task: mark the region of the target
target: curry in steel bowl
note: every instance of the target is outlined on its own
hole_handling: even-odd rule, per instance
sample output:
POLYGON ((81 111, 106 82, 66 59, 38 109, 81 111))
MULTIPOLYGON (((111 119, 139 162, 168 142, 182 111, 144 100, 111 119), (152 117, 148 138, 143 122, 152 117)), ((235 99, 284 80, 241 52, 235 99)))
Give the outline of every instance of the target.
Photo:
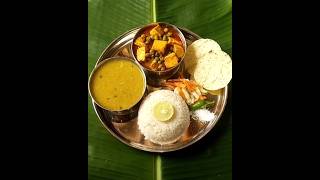
POLYGON ((148 83, 150 80, 166 79, 175 74, 179 68, 184 58, 186 50, 186 43, 185 38, 182 33, 178 28, 173 25, 167 23, 159 22, 146 25, 139 30, 134 37, 131 45, 131 49, 132 55, 137 62, 142 66, 147 75, 148 83))

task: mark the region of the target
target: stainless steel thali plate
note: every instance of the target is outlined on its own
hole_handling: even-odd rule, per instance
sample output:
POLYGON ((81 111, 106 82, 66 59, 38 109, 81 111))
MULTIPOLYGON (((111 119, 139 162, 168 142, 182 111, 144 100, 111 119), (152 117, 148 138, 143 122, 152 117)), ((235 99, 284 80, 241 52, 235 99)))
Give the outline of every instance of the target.
MULTIPOLYGON (((215 120, 208 122, 201 122, 197 120, 190 118, 191 121, 188 129, 179 140, 174 143, 166 145, 161 145, 155 144, 149 141, 150 140, 145 140, 143 134, 141 134, 138 128, 137 122, 137 118, 121 123, 115 122, 111 120, 112 117, 109 112, 103 109, 96 104, 92 101, 95 111, 104 127, 116 138, 125 144, 134 148, 146 151, 153 152, 166 152, 178 150, 186 147, 196 142, 206 135, 215 125, 220 118, 224 110, 227 100, 227 95, 228 91, 226 86, 214 95, 212 93, 208 98, 215 101, 215 105, 211 110, 215 115, 215 120)), ((103 52, 97 61, 96 66, 102 61, 108 58, 113 57, 120 56, 133 58, 131 56, 130 47, 133 38, 136 33, 140 28, 140 27, 131 30, 121 35, 113 41, 110 44, 103 52)), ((194 41, 201 38, 201 37, 194 33, 189 30, 183 28, 179 28, 185 37, 188 46, 194 41)), ((148 85, 148 91, 151 92, 158 88, 148 85)), ((183 73, 184 69, 183 63, 179 71, 183 73)))

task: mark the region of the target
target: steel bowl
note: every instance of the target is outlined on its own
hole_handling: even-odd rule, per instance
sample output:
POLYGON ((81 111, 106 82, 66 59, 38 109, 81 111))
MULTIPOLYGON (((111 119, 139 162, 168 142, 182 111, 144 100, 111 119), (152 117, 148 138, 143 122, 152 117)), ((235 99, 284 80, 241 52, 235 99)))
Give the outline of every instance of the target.
POLYGON ((110 57, 112 58, 108 58, 100 62, 93 70, 90 75, 88 85, 89 93, 95 104, 96 104, 103 109, 109 112, 112 117, 112 121, 119 122, 124 122, 128 121, 133 118, 137 116, 137 113, 140 105, 143 99, 146 95, 147 94, 147 90, 146 77, 144 72, 140 65, 135 61, 132 59, 131 59, 124 57, 110 57), (100 68, 101 66, 109 61, 116 60, 120 60, 118 59, 130 61, 134 63, 137 66, 141 73, 143 77, 144 83, 144 92, 141 93, 143 94, 140 99, 137 103, 132 105, 130 108, 117 111, 109 109, 103 106, 97 102, 95 98, 92 94, 91 87, 92 77, 96 70, 100 68))
POLYGON ((178 65, 172 68, 162 71, 156 71, 145 67, 138 61, 134 51, 134 41, 147 29, 154 27, 158 24, 161 26, 162 25, 172 28, 178 35, 182 42, 183 48, 184 48, 184 52, 186 52, 187 46, 186 40, 182 32, 175 26, 168 23, 162 22, 155 22, 157 23, 152 23, 141 27, 134 37, 131 44, 131 50, 132 56, 139 65, 141 66, 145 73, 147 78, 147 83, 154 86, 159 86, 163 80, 165 80, 175 75, 178 71, 184 59, 185 53, 179 62, 178 65))

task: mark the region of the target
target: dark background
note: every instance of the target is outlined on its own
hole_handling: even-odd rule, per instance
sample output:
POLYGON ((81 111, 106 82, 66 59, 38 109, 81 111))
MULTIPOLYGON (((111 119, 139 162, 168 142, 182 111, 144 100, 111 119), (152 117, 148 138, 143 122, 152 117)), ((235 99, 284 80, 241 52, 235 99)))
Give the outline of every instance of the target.
MULTIPOLYGON (((1 179, 15 179, 19 176, 24 178, 41 179, 87 179, 87 0, 50 2, 38 1, 27 2, 21 1, 2 5, 2 20, 2 79, 3 101, 2 131, 3 145, 2 176, 7 177, 1 179)), ((233 179, 273 179, 295 177, 305 179, 316 179, 317 149, 313 145, 317 144, 317 115, 317 93, 316 88, 318 74, 316 53, 318 39, 315 16, 312 4, 300 4, 272 2, 265 4, 254 1, 248 2, 233 1, 233 59, 237 59, 233 64, 233 78, 232 82, 233 92, 233 179)))

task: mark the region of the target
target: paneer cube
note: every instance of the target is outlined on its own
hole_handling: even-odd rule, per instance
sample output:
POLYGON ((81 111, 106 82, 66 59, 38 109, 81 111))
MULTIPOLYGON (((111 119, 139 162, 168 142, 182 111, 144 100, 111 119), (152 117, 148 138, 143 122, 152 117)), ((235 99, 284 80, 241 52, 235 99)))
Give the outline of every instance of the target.
POLYGON ((173 47, 173 51, 177 56, 178 57, 180 58, 183 57, 184 53, 184 50, 182 46, 174 44, 173 47))
POLYGON ((146 46, 144 42, 144 39, 142 37, 138 37, 135 41, 134 44, 140 47, 142 47, 146 46))
POLYGON ((164 63, 167 69, 168 68, 174 67, 178 64, 178 60, 179 60, 175 53, 174 52, 169 54, 164 58, 164 63))
POLYGON ((181 41, 174 39, 176 38, 168 37, 168 44, 174 45, 175 44, 182 46, 182 45, 181 41))
POLYGON ((155 36, 153 35, 161 36, 165 33, 164 32, 160 26, 161 25, 159 25, 155 26, 150 32, 150 35, 155 36))
POLYGON ((164 54, 167 43, 167 41, 159 40, 154 40, 153 44, 151 48, 152 49, 158 51, 160 53, 164 54))
POLYGON ((145 47, 139 47, 137 50, 137 57, 138 61, 145 61, 145 54, 146 50, 145 47))

